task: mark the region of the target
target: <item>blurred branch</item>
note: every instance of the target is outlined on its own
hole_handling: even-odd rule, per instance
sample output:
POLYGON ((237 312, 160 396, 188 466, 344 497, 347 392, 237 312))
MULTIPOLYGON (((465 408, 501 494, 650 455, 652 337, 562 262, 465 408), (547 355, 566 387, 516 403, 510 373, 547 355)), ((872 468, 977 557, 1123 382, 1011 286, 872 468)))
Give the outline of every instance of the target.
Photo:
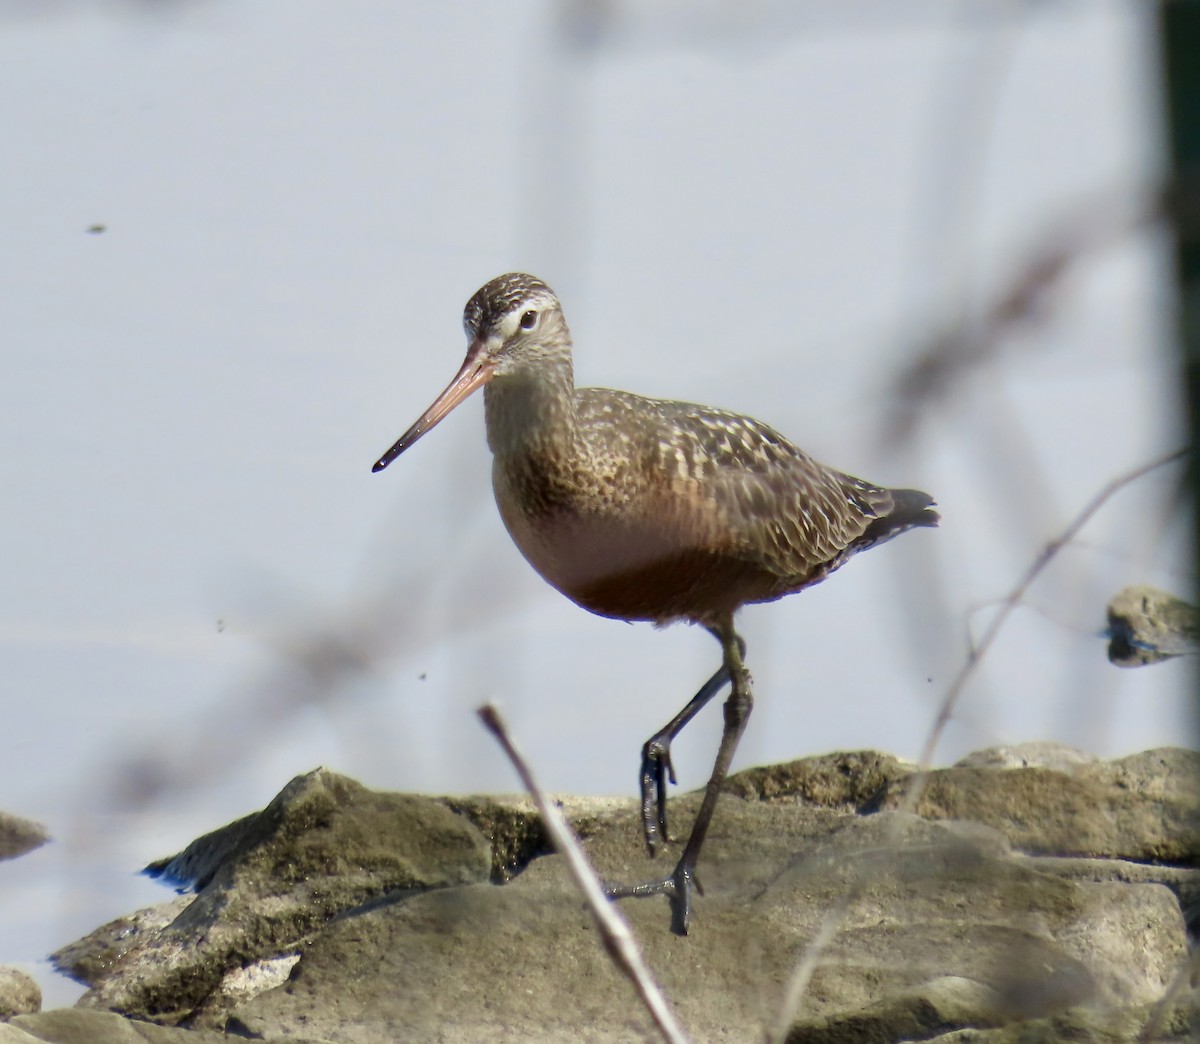
POLYGON ((605 949, 619 970, 631 981, 664 1040, 685 1044, 687 1039, 661 990, 656 983, 624 918, 604 894, 603 887, 578 841, 559 810, 538 786, 528 765, 513 743, 501 715, 493 705, 487 704, 477 712, 484 725, 497 738, 535 804, 557 851, 565 857, 571 874, 582 894, 597 926, 605 949))
MULTIPOLYGON (((1104 250, 1159 221, 1168 220, 1180 240, 1196 243, 1196 280, 1200 287, 1200 158, 1194 171, 1181 170, 1163 186, 1139 193, 1102 194, 1055 223, 1027 253, 982 309, 963 309, 961 315, 944 323, 941 330, 915 345, 911 357, 894 379, 892 391, 893 411, 884 424, 887 439, 909 439, 923 414, 930 406, 945 401, 966 375, 1000 355, 1004 340, 1020 330, 1048 321, 1072 272, 1104 250)), ((1196 313, 1183 324, 1200 337, 1200 304, 1193 302, 1196 313)))
MULTIPOLYGON (((923 413, 932 405, 945 401, 965 376, 998 355, 1005 339, 1021 328, 1048 321, 1070 273, 1085 261, 1161 217, 1166 194, 1150 192, 1130 201, 1126 195, 1097 199, 1058 223, 1031 249, 991 299, 979 310, 967 309, 924 342, 917 344, 910 360, 896 377, 890 399, 895 405, 885 425, 885 435, 890 441, 910 439, 923 413)), ((1194 193, 1174 193, 1182 202, 1193 199, 1194 193)))
POLYGON ((785 1044, 791 1027, 799 1015, 805 994, 822 956, 836 934, 842 922, 865 888, 865 879, 859 878, 856 882, 825 915, 815 937, 807 947, 791 976, 779 1014, 768 1039, 771 1044, 785 1044))

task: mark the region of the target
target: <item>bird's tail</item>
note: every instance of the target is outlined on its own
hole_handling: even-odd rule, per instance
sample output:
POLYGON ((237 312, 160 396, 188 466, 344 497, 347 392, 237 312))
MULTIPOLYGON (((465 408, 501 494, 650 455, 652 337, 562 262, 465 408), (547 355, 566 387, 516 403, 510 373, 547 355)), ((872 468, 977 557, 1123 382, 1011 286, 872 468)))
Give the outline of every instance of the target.
POLYGON ((917 527, 938 527, 941 515, 935 510, 936 504, 932 497, 923 491, 908 489, 890 489, 893 502, 892 510, 872 521, 857 542, 859 550, 884 542, 910 529, 917 527))

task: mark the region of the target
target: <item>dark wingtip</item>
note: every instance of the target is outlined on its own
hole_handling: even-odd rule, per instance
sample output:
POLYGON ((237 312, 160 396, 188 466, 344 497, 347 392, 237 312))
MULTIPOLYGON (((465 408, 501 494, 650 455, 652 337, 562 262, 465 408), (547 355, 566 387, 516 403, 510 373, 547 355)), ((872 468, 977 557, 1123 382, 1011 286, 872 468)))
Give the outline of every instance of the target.
POLYGON ((940 513, 936 509, 936 503, 930 495, 920 490, 902 489, 892 489, 894 507, 888 517, 889 521, 907 526, 918 526, 937 527, 941 520, 940 513))
POLYGON ((378 473, 386 468, 388 462, 382 459, 376 461, 372 467, 372 473, 378 473))
POLYGON ((888 514, 875 518, 866 528, 856 546, 857 551, 877 545, 913 528, 920 527, 939 527, 941 515, 934 509, 936 505, 932 497, 923 491, 907 489, 889 489, 893 499, 893 508, 888 514))

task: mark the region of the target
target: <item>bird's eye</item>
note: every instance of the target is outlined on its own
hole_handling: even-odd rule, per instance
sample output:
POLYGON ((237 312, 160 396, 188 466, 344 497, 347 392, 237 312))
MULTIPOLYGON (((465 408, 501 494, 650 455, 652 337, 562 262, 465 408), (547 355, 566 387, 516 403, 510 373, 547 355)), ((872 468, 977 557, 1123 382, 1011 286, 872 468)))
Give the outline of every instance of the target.
POLYGON ((534 310, 527 310, 521 317, 519 324, 522 330, 530 331, 536 326, 538 319, 538 313, 534 310))

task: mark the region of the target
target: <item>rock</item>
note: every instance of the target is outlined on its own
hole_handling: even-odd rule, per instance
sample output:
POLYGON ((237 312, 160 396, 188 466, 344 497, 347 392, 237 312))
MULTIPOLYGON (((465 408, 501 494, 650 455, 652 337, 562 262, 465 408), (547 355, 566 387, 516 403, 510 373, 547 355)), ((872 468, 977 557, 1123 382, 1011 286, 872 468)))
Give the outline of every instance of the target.
POLYGON ((14 858, 40 847, 49 840, 49 835, 45 827, 31 820, 0 812, 0 860, 14 858))
POLYGON ((1069 1041, 1087 1042, 1091 1044, 1142 1044, 1146 1042, 1194 1042, 1200 1002, 1200 994, 1191 991, 1162 1005, 1144 1006, 1117 1012, 1102 1012, 1081 1008, 1047 1018, 1030 1020, 997 1028, 956 1030, 927 1039, 929 1044, 1062 1044, 1069 1041))
POLYGON ((1151 863, 1138 863, 1115 859, 1095 859, 1041 856, 1028 858, 1029 864, 1044 872, 1056 874, 1077 881, 1162 884, 1171 891, 1179 902, 1190 937, 1194 943, 1200 933, 1200 869, 1189 867, 1177 867, 1151 863))
POLYGON ((107 978, 126 956, 148 942, 180 916, 195 899, 191 896, 185 896, 157 906, 142 909, 109 922, 96 929, 84 938, 61 948, 52 955, 51 960, 57 970, 78 982, 89 985, 97 983, 107 978))
MULTIPOLYGON (((663 902, 623 904, 654 970, 690 1033, 698 1040, 757 1040, 776 1015, 784 979, 827 916, 848 894, 856 896, 814 976, 808 996, 813 1023, 798 1021, 789 1039, 867 1040, 870 1036, 828 1034, 864 1026, 864 1018, 938 1030, 1039 1017, 1084 1003, 1105 1006, 1158 997, 1185 951, 1180 911, 1170 892, 1156 885, 1144 885, 1144 925, 1121 921, 1131 932, 1127 950, 1115 953, 1082 940, 1109 939, 1108 894, 1020 866, 996 832, 891 813, 860 819, 725 798, 713 831, 698 925, 685 941, 668 934, 663 902), (1133 954, 1155 956, 1147 971, 1130 966, 1133 954), (946 986, 947 977, 970 977, 976 988, 946 986)), ((332 924, 307 946, 289 982, 236 1010, 229 1029, 263 1037, 302 1032, 326 1039, 353 1023, 355 1040, 641 1040, 652 1032, 621 975, 610 965, 557 857, 547 857, 506 886, 449 889, 377 905, 332 924)), ((633 814, 592 837, 588 851, 608 877, 622 880, 645 870, 633 814)))
POLYGON ((38 1012, 41 1007, 42 997, 40 988, 34 980, 20 968, 9 965, 0 965, 0 1019, 6 1019, 12 1016, 38 1012))
MULTIPOLYGON (((679 1018, 695 1040, 756 1041, 781 1020, 789 1042, 926 1040, 967 1041, 1134 1040, 1152 1018, 1163 1018, 1157 1040, 1187 1040, 1190 993, 1161 1012, 1155 1007, 1187 959, 1182 901, 1197 893, 1196 874, 1183 854, 1194 850, 1194 812, 1187 807, 1197 755, 1161 750, 1109 763, 1017 748, 932 774, 916 815, 901 809, 915 775, 911 765, 871 752, 831 755, 741 773, 730 779, 708 838, 692 935, 671 936, 665 899, 620 904, 679 1018), (780 1014, 791 976, 807 957, 815 962, 796 1011, 780 1014)), ((613 966, 559 856, 551 854, 527 799, 426 799, 371 793, 343 778, 321 771, 292 782, 265 812, 210 835, 157 868, 168 877, 205 884, 188 906, 126 922, 71 954, 71 963, 95 984, 82 1004, 260 1039, 381 1044, 397 1040, 528 1041, 654 1039, 654 1030, 623 975, 613 966)), ((633 800, 563 802, 604 879, 631 883, 670 869, 646 859, 633 800)), ((700 803, 695 793, 672 801, 673 823, 685 825, 700 803)))
POLYGON ((1123 589, 1110 600, 1107 609, 1109 643, 1108 654, 1110 662, 1119 667, 1138 667, 1186 654, 1195 654, 1200 648, 1200 608, 1170 594, 1146 585, 1138 585, 1123 589))
POLYGON ((1094 756, 1065 745, 1051 742, 1027 742, 1010 746, 998 746, 974 752, 961 759, 955 764, 954 768, 1019 768, 1038 767, 1071 773, 1082 765, 1092 764, 1100 760, 1094 756))
MULTIPOLYGON (((956 767, 929 772, 916 812, 926 818, 971 820, 1000 829, 1015 848, 1035 854, 1091 856, 1172 863, 1196 863, 1200 850, 1200 753, 1174 748, 1162 748, 1111 761, 1078 764, 1067 769, 1032 766, 1026 768, 956 767)), ((877 809, 904 808, 916 775, 887 783, 872 807, 877 809)))
POLYGON ((169 1028, 132 1020, 107 1012, 62 1009, 35 1015, 20 1016, 0 1026, 0 1044, 215 1044, 228 1042, 224 1034, 169 1028))
POLYGON ((801 759, 788 763, 744 770, 728 778, 723 789, 744 798, 770 801, 801 799, 811 804, 848 811, 856 809, 878 795, 886 785, 910 776, 917 768, 916 764, 872 751, 860 752, 840 752, 801 759))
MULTIPOLYGON (((521 872, 533 859, 551 853, 552 847, 533 801, 526 794, 495 797, 445 797, 438 799, 454 812, 467 818, 488 839, 492 854, 492 869, 491 878, 494 883, 504 883, 521 872)), ((616 812, 629 810, 629 799, 606 797, 582 797, 564 796, 555 799, 558 806, 581 838, 587 838, 616 812)))
POLYGON ((948 1027, 966 1024, 985 1027, 1003 1022, 1003 999, 988 987, 972 979, 955 976, 945 976, 906 990, 856 1011, 793 1024, 787 1041, 804 1043, 901 1040, 926 1040, 948 1027))
POLYGON ((57 967, 91 985, 79 1006, 112 1009, 168 1023, 187 1021, 210 1025, 222 1021, 225 997, 245 998, 246 979, 240 979, 230 994, 229 975, 259 964, 258 982, 275 984, 280 961, 293 958, 301 945, 336 915, 385 895, 415 894, 424 890, 487 880, 490 867, 489 844, 472 824, 437 801, 422 797, 374 793, 353 781, 321 769, 293 780, 264 811, 202 838, 176 857, 153 864, 154 872, 175 881, 195 880, 201 887, 194 899, 175 902, 166 912, 143 912, 135 922, 118 921, 52 956, 57 967))

